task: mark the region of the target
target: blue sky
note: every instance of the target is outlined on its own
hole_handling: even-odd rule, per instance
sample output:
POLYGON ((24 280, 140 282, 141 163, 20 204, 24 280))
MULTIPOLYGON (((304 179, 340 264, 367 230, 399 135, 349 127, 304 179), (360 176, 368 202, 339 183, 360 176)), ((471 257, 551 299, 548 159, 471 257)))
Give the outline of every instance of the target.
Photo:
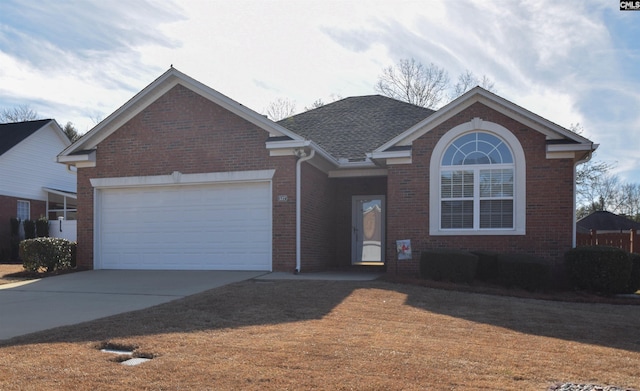
POLYGON ((594 159, 617 164, 616 172, 624 181, 640 183, 640 11, 619 11, 619 0, 541 1, 390 0, 368 1, 254 0, 217 1, 213 0, 153 1, 149 0, 71 1, 1 0, 0 5, 0 109, 28 104, 42 116, 54 118, 63 124, 71 120, 82 133, 94 126, 95 121, 110 114, 172 65, 178 69, 248 107, 264 113, 269 103, 281 97, 295 101, 299 112, 319 98, 328 103, 336 96, 371 95, 381 70, 406 57, 441 66, 454 79, 466 69, 494 80, 497 94, 564 127, 580 122, 586 137, 601 145, 594 159))

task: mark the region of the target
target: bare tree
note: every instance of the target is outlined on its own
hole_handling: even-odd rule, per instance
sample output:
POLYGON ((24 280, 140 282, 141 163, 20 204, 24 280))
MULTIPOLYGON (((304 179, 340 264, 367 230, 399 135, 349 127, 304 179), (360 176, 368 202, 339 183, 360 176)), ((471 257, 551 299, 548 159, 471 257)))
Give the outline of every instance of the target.
POLYGON ((89 118, 92 122, 95 125, 99 124, 103 119, 102 114, 98 113, 96 113, 94 114, 89 116, 89 118))
MULTIPOLYGON (((321 107, 325 105, 325 102, 320 98, 315 101, 309 106, 305 106, 304 109, 306 111, 312 110, 321 107)), ((344 98, 340 95, 331 93, 333 94, 330 94, 330 103, 343 99, 344 98)))
POLYGON ((0 113, 0 123, 24 122, 39 119, 38 113, 28 105, 20 105, 10 109, 3 109, 0 113))
POLYGON ((636 183, 623 183, 620 187, 619 192, 619 196, 620 200, 618 213, 629 217, 637 220, 640 215, 640 185, 636 183))
POLYGON ((395 67, 391 66, 383 70, 375 87, 376 91, 386 96, 411 103, 417 105, 433 109, 437 108, 445 97, 445 93, 449 85, 449 77, 447 71, 432 63, 425 67, 414 59, 401 59, 395 67))
POLYGON ((286 98, 277 98, 276 100, 270 103, 266 109, 266 113, 267 117, 273 121, 278 121, 282 119, 286 118, 294 114, 296 109, 296 103, 286 98))
POLYGON ((477 86, 480 86, 485 89, 492 92, 496 93, 495 83, 492 81, 485 75, 482 76, 482 79, 479 79, 468 69, 459 75, 458 80, 454 86, 452 87, 452 91, 450 96, 450 100, 453 100, 460 96, 469 90, 477 86))
POLYGON ((320 98, 315 101, 309 106, 305 106, 304 109, 306 111, 312 110, 323 106, 325 105, 324 101, 320 98))

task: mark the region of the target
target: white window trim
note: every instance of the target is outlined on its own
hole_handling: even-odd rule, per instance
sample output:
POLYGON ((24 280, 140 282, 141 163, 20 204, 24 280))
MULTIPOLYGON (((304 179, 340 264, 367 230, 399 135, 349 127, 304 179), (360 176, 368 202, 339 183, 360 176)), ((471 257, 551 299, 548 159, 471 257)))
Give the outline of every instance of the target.
POLYGON ((472 121, 456 126, 443 135, 434 148, 430 163, 430 181, 429 185, 430 193, 429 216, 430 236, 474 236, 526 235, 526 164, 524 152, 520 143, 513 133, 501 125, 492 122, 484 121, 475 117, 472 121), (440 177, 442 157, 447 147, 457 138, 463 134, 478 131, 484 131, 495 134, 507 143, 513 155, 514 163, 514 229, 441 229, 440 218, 441 200, 440 177))
POLYGON ((28 217, 25 219, 19 219, 22 221, 27 220, 31 220, 31 214, 30 201, 24 200, 17 200, 16 207, 16 218, 21 218, 18 216, 18 205, 21 203, 25 203, 27 206, 28 213, 28 217))

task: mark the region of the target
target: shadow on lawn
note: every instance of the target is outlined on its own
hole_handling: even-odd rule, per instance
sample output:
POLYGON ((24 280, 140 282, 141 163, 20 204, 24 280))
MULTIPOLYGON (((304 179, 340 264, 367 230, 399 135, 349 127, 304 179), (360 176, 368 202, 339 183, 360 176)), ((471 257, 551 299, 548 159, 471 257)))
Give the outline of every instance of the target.
MULTIPOLYGON (((269 281, 251 280, 225 286, 154 307, 70 326, 61 327, 0 342, 0 347, 7 346, 40 343, 98 341, 158 334, 192 332, 252 326, 284 324, 324 318, 357 290, 370 289, 388 291, 389 295, 399 293, 406 296, 405 304, 424 311, 509 329, 517 332, 615 348, 636 352, 640 351, 640 337, 637 333, 637 326, 640 322, 640 306, 576 303, 526 299, 429 288, 420 286, 382 281, 358 282, 323 281, 269 281)), ((374 311, 379 302, 361 303, 362 313, 374 311)), ((397 314, 388 315, 402 317, 400 309, 397 314)), ((357 306, 349 309, 357 312, 357 306)), ((363 316, 354 312, 351 316, 363 316)))

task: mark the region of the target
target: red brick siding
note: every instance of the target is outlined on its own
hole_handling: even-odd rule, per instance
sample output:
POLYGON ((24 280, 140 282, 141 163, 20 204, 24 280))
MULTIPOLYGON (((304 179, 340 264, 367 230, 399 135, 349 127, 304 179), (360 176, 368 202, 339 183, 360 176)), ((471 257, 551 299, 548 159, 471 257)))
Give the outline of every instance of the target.
POLYGON ((335 253, 334 257, 336 266, 340 268, 347 268, 351 267, 352 245, 352 196, 361 195, 387 195, 387 187, 386 178, 382 177, 369 177, 367 178, 350 178, 332 179, 335 190, 335 253))
POLYGON ((333 256, 335 224, 334 205, 334 196, 333 185, 324 172, 303 161, 301 171, 302 182, 301 193, 302 206, 301 211, 301 272, 307 272, 320 271, 335 266, 333 256))
POLYGON ((80 168, 78 175, 78 265, 84 268, 93 268, 93 189, 88 179, 92 178, 164 175, 177 171, 185 174, 196 173, 274 169, 276 173, 273 179, 273 270, 292 270, 295 266, 295 202, 277 203, 277 194, 287 194, 291 200, 295 198, 295 156, 271 157, 264 146, 268 133, 179 84, 150 105, 99 144, 96 156, 96 168, 80 168))
POLYGON ((17 201, 30 201, 30 219, 35 220, 46 214, 46 201, 32 200, 24 198, 0 195, 0 261, 4 261, 1 258, 10 249, 10 219, 17 217, 17 201))
POLYGON ((467 250, 489 250, 507 253, 526 253, 539 256, 557 264, 561 262, 562 256, 572 245, 573 219, 573 159, 546 159, 546 144, 544 135, 516 121, 477 102, 412 143, 412 164, 390 166, 388 176, 387 255, 389 262, 388 270, 395 273, 396 267, 395 241, 399 239, 411 239, 414 252, 413 260, 398 262, 397 271, 403 274, 417 274, 419 266, 419 251, 431 248, 453 248, 467 250), (438 141, 447 131, 462 123, 468 122, 476 117, 499 124, 511 131, 518 139, 524 151, 526 162, 526 235, 499 236, 429 236, 429 167, 431 152, 438 141))

